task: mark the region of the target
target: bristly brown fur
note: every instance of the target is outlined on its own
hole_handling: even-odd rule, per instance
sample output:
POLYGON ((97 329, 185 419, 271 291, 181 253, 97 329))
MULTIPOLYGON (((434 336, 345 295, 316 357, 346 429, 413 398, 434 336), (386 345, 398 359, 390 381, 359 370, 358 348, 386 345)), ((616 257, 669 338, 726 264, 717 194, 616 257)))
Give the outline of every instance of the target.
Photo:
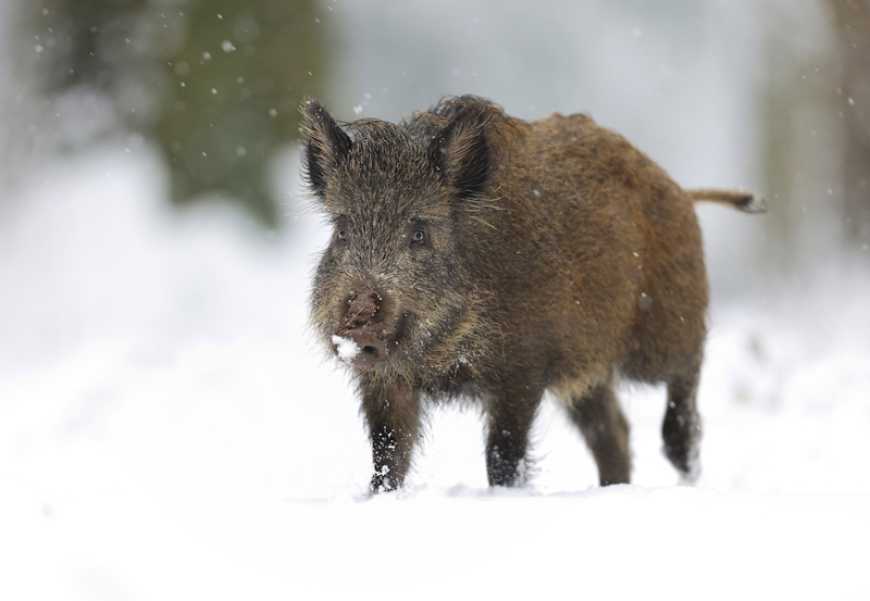
POLYGON ((752 196, 708 190, 687 193, 658 166, 620 136, 582 115, 555 115, 530 123, 507 115, 498 105, 474 96, 445 99, 399 124, 370 119, 339 125, 313 100, 303 106, 307 175, 318 202, 334 224, 334 234, 317 270, 312 295, 312 319, 328 347, 335 334, 354 338, 368 355, 352 363, 372 441, 372 491, 391 490, 404 482, 420 434, 421 398, 463 397, 477 399, 487 415, 486 467, 491 485, 521 484, 528 455, 528 433, 546 389, 560 397, 596 459, 602 485, 630 480, 628 427, 613 390, 617 377, 668 385, 668 403, 662 428, 666 456, 686 478, 696 477, 700 425, 695 398, 702 361, 708 293, 700 231, 693 207, 695 198, 718 200, 749 210, 752 196))

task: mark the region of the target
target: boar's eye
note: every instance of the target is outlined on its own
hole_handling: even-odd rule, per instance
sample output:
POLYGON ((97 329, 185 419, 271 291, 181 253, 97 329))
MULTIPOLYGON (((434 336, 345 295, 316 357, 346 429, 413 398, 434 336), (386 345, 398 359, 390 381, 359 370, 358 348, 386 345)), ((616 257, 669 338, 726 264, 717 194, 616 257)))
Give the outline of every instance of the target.
POLYGON ((335 221, 334 226, 334 232, 336 240, 343 243, 347 241, 349 237, 349 232, 347 226, 346 220, 344 217, 340 217, 335 221))
POLYGON ((412 226, 410 236, 411 246, 414 247, 423 246, 427 244, 428 238, 425 225, 421 223, 414 223, 412 226))

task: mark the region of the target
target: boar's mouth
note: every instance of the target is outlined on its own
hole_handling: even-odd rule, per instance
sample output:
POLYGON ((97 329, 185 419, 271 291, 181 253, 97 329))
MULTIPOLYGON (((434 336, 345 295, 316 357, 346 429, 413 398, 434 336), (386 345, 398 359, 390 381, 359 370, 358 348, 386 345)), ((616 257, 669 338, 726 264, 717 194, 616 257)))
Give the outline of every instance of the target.
POLYGON ((382 328, 382 324, 370 324, 360 327, 350 327, 346 325, 340 329, 332 339, 333 350, 339 358, 356 368, 365 369, 373 368, 386 362, 396 351, 406 336, 413 317, 410 313, 403 313, 391 331, 382 328))

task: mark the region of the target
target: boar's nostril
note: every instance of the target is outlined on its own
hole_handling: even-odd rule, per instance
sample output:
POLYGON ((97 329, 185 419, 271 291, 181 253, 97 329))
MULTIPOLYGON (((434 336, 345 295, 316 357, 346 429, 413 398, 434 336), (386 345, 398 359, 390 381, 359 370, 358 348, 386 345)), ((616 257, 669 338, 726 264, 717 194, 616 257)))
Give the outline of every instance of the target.
POLYGON ((346 322, 346 326, 352 329, 359 328, 367 324, 370 318, 370 316, 364 314, 358 313, 348 315, 346 322))
POLYGON ((380 295, 374 292, 363 293, 365 294, 353 295, 347 300, 348 306, 345 318, 345 326, 351 329, 363 327, 369 323, 377 316, 380 311, 383 299, 380 295))

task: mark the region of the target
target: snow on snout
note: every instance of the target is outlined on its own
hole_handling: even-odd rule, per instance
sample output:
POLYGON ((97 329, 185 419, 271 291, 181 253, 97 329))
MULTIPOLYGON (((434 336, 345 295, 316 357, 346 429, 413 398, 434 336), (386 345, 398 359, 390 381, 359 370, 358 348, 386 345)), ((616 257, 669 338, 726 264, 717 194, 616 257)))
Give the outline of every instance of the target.
POLYGON ((335 335, 333 335, 331 340, 336 349, 337 354, 340 360, 349 363, 360 353, 361 349, 354 341, 348 338, 335 335))

